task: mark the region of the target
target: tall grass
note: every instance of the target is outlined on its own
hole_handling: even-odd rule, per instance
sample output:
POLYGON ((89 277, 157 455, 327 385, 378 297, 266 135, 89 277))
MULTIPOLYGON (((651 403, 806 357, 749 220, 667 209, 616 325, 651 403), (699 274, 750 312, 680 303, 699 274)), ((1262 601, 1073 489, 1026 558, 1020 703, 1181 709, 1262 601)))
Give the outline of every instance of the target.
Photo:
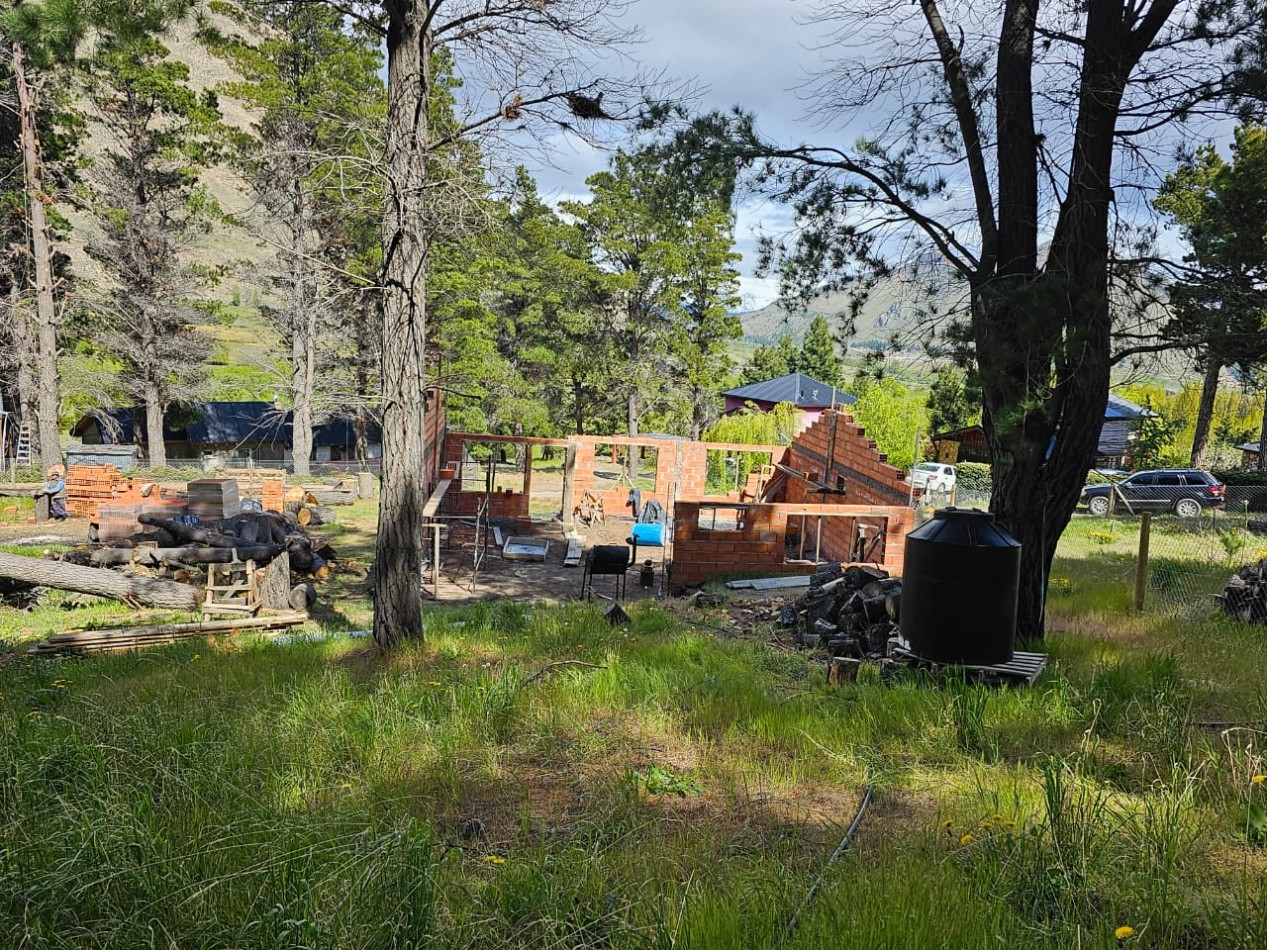
POLYGON ((1228 717, 1261 711, 1262 691, 1212 682, 1243 633, 1225 624, 1202 629, 1203 649, 1185 654, 1166 630, 1144 648, 1071 632, 1053 640, 1053 670, 1032 689, 991 690, 923 675, 863 676, 850 688, 829 687, 811 659, 696 629, 690 616, 639 606, 628 628, 611 628, 591 606, 558 608, 502 603, 428 614, 428 641, 382 657, 357 640, 180 646, 72 662, 13 656, 0 669, 0 945, 32 947, 628 947, 632 948, 1115 946, 1114 928, 1130 924, 1150 947, 1263 946, 1263 854, 1244 834, 1250 759, 1191 723, 1200 708, 1217 702, 1228 717), (879 789, 851 853, 835 864, 789 938, 785 928, 856 808, 868 775, 879 789))

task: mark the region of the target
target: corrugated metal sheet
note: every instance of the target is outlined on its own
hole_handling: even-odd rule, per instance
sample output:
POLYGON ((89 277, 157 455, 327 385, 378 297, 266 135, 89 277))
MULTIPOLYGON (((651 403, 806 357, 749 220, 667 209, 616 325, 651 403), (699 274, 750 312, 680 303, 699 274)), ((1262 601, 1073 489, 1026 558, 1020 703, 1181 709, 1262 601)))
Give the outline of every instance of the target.
POLYGON ((858 402, 855 397, 841 390, 801 373, 793 373, 781 377, 752 384, 728 391, 721 395, 757 402, 781 403, 790 402, 802 408, 821 408, 833 405, 848 405, 858 402))

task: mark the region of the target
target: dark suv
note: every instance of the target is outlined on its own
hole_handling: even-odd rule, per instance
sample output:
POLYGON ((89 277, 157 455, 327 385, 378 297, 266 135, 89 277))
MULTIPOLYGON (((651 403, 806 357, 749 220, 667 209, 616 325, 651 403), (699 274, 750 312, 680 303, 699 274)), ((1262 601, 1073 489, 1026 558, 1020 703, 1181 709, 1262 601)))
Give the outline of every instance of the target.
MULTIPOLYGON (((1118 496, 1114 501, 1115 506, 1128 512, 1142 512, 1173 511, 1181 517, 1197 517, 1204 508, 1220 507, 1225 503, 1224 488, 1209 472, 1191 469, 1167 469, 1139 472, 1117 483, 1118 496)), ((1079 504, 1086 504, 1092 515, 1103 516, 1109 512, 1112 487, 1106 483, 1084 487, 1079 504)))

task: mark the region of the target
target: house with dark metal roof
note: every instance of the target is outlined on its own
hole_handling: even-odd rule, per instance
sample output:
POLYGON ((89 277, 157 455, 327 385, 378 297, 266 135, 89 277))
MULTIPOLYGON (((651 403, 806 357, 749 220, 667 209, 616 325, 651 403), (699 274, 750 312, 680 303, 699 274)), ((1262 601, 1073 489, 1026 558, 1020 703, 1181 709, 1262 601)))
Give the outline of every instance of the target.
MULTIPOLYGON (((1096 468, 1121 468, 1125 464, 1132 445, 1138 438, 1139 427, 1144 420, 1157 414, 1115 394, 1109 393, 1097 448, 1095 464, 1096 468)), ((937 458, 942 461, 959 462, 990 462, 989 453, 982 426, 977 425, 934 435, 931 440, 937 447, 937 458)))
MULTIPOLYGON (((292 413, 271 403, 248 401, 198 403, 172 407, 164 418, 164 439, 169 460, 197 460, 203 464, 250 458, 262 463, 285 463, 292 459, 292 413)), ((99 411, 82 418, 71 430, 71 436, 80 438, 85 445, 146 445, 147 435, 144 408, 134 407, 99 411)), ((351 461, 355 459, 356 435, 355 420, 347 416, 336 416, 313 427, 313 462, 351 461)), ((381 434, 377 425, 371 423, 366 433, 368 454, 371 459, 381 457, 381 434)))
POLYGON ((848 393, 801 373, 797 372, 765 381, 750 384, 724 392, 726 414, 743 410, 750 402, 761 411, 768 412, 781 403, 792 403, 802 410, 804 422, 808 425, 816 421, 823 411, 834 407, 843 407, 856 403, 857 399, 848 393))

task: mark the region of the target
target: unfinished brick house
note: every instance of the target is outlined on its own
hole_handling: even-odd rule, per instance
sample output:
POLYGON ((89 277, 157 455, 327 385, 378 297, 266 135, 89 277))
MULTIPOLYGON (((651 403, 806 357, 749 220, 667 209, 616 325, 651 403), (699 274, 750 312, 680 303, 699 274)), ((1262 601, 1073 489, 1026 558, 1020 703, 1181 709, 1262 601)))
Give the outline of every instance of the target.
POLYGON ((573 508, 584 499, 600 503, 607 518, 632 515, 627 503, 634 487, 643 503, 654 498, 672 520, 672 579, 677 588, 716 577, 811 572, 820 560, 872 563, 900 572, 905 533, 913 526, 908 483, 846 412, 826 411, 788 446, 698 442, 670 436, 575 436, 558 439, 451 432, 435 437, 429 457, 429 483, 435 488, 428 506, 429 517, 470 517, 483 505, 492 520, 571 519, 573 508))

